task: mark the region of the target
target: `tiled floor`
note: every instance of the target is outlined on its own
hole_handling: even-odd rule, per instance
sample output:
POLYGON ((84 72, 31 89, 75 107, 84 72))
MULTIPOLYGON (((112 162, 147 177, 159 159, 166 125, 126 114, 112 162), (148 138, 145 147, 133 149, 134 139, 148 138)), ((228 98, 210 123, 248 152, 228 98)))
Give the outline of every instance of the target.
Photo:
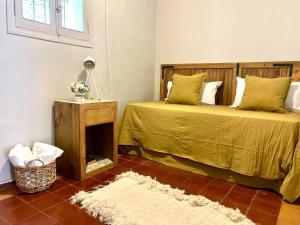
MULTIPOLYGON (((154 162, 137 157, 124 155, 119 158, 119 166, 106 172, 81 182, 62 177, 47 191, 36 194, 23 194, 17 193, 14 186, 8 185, 0 187, 0 225, 14 224, 47 225, 63 224, 64 225, 72 224, 81 225, 88 225, 101 224, 98 220, 88 215, 76 205, 71 205, 68 201, 69 197, 80 190, 90 190, 94 187, 105 183, 124 171, 132 170, 139 173, 155 177, 160 182, 169 184, 174 187, 186 190, 187 194, 201 194, 212 200, 217 201, 226 206, 234 208, 238 208, 251 219, 255 222, 264 225, 276 225, 278 216, 282 202, 281 196, 272 192, 253 189, 213 178, 187 172, 173 168, 154 162)), ((279 219, 286 222, 285 217, 279 219)))

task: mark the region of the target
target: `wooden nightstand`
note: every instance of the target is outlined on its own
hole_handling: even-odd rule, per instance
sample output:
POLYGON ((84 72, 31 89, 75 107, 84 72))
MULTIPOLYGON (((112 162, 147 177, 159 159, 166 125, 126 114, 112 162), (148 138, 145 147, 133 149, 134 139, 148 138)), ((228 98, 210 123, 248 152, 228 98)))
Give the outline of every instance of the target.
POLYGON ((55 142, 56 146, 64 150, 64 154, 57 161, 57 166, 59 171, 63 172, 64 175, 80 180, 83 180, 98 173, 117 165, 117 136, 116 132, 117 126, 117 101, 95 101, 77 102, 71 101, 59 100, 54 102, 55 118, 55 142))

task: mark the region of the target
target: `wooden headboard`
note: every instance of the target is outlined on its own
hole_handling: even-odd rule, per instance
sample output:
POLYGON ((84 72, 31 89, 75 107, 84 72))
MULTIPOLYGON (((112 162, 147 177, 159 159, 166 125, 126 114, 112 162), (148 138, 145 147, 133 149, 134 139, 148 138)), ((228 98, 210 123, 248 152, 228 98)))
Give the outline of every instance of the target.
POLYGON ((251 75, 266 78, 290 77, 294 77, 294 79, 299 79, 300 77, 300 62, 252 62, 248 63, 238 63, 238 76, 243 77, 247 75, 251 75))
POLYGON ((223 81, 222 86, 218 90, 216 97, 216 104, 221 105, 228 105, 232 104, 235 96, 236 82, 236 76, 244 77, 247 75, 259 76, 260 77, 269 78, 286 77, 290 76, 294 78, 294 80, 300 80, 300 62, 257 62, 235 63, 216 63, 194 64, 165 64, 161 65, 160 97, 160 100, 164 100, 167 95, 167 83, 172 80, 173 74, 179 74, 188 76, 202 72, 206 72, 208 75, 206 79, 207 82, 212 81, 223 81))

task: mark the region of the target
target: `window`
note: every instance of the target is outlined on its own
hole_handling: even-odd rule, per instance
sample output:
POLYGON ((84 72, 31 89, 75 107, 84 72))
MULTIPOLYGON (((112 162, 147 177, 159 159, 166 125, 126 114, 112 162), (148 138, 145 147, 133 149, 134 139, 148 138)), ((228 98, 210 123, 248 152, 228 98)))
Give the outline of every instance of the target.
POLYGON ((60 11, 59 16, 59 35, 66 36, 73 38, 77 38, 85 40, 87 39, 87 32, 84 30, 88 31, 88 20, 85 24, 85 13, 84 0, 62 0, 60 4, 61 4, 59 10, 60 11))
POLYGON ((78 45, 87 47, 91 47, 89 43, 89 31, 88 8, 88 0, 7 0, 7 15, 8 33, 31 37, 41 39, 78 45))
POLYGON ((47 24, 51 24, 50 19, 51 7, 50 2, 49 0, 43 1, 36 0, 38 1, 30 0, 23 0, 22 3, 22 14, 24 19, 26 19, 38 22, 47 24))

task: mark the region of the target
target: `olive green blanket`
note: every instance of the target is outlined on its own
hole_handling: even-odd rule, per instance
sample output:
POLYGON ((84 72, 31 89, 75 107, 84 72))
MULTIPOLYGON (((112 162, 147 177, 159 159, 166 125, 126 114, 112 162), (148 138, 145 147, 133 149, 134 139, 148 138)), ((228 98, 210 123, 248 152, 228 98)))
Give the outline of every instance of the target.
POLYGON ((148 102, 146 103, 132 103, 127 106, 120 129, 119 144, 124 145, 142 146, 143 148, 163 153, 166 153, 200 162, 208 165, 233 171, 244 175, 264 178, 270 180, 284 180, 279 192, 287 199, 292 202, 300 196, 300 144, 298 144, 299 136, 300 114, 296 113, 288 113, 284 114, 264 112, 248 111, 244 111, 224 106, 210 106, 206 105, 196 106, 169 104, 162 102, 148 102))

